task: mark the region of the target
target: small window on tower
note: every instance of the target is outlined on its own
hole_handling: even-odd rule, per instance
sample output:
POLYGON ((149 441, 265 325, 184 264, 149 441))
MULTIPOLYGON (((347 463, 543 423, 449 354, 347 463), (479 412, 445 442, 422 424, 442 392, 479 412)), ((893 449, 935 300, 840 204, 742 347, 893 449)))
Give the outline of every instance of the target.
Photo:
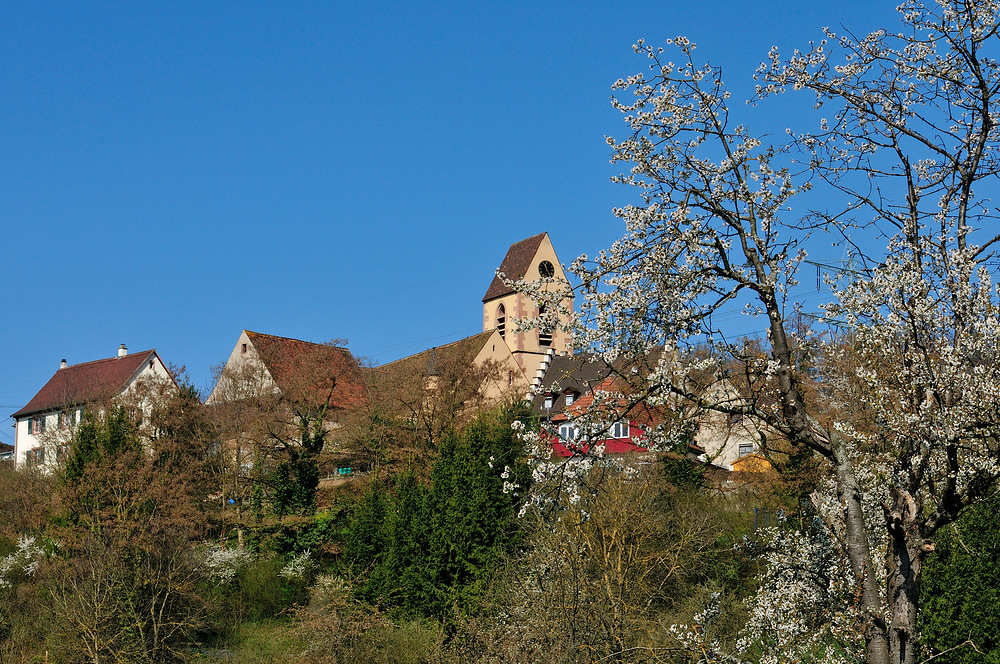
MULTIPOLYGON (((539 328, 539 345, 543 347, 551 346, 552 340, 551 327, 543 320, 541 323, 542 327, 539 328)), ((539 318, 542 318, 546 312, 546 306, 543 304, 539 306, 538 313, 539 318)))
POLYGON ((502 338, 505 338, 505 325, 506 323, 505 308, 503 304, 500 304, 497 309, 496 316, 496 328, 500 334, 502 338))
POLYGON ((243 342, 241 349, 241 353, 245 354, 247 351, 248 344, 244 343, 243 342))

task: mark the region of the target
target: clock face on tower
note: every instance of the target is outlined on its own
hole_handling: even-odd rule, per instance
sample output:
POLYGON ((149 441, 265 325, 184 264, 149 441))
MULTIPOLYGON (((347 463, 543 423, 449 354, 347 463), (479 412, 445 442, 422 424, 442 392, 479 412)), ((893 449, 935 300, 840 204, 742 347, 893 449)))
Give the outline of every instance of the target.
POLYGON ((549 278, 553 277, 555 272, 553 264, 546 260, 544 260, 539 263, 538 268, 539 273, 542 278, 549 278))

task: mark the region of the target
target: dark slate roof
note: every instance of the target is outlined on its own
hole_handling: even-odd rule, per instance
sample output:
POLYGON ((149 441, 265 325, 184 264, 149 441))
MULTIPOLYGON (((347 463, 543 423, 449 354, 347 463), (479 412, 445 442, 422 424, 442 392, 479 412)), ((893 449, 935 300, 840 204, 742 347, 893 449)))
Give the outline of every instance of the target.
POLYGON ((535 395, 532 400, 534 411, 542 415, 556 415, 562 412, 565 407, 565 392, 570 389, 578 396, 588 393, 612 373, 612 368, 595 356, 587 353, 580 353, 570 356, 554 356, 541 383, 540 393, 535 395), (544 408, 546 394, 553 394, 553 403, 550 411, 544 408))
POLYGON ((611 365, 592 353, 577 353, 571 356, 557 356, 553 357, 540 386, 538 393, 532 398, 532 405, 535 412, 543 416, 555 416, 565 409, 565 395, 568 390, 574 392, 577 399, 593 391, 603 381, 609 377, 616 375, 620 376, 635 373, 640 376, 648 375, 659 360, 662 349, 653 349, 641 358, 630 360, 620 359, 611 365), (553 401, 551 409, 546 410, 544 406, 546 395, 553 395, 553 401))
POLYGON ((81 405, 117 395, 126 387, 132 376, 138 372, 149 359, 156 355, 155 349, 129 354, 123 357, 116 357, 78 364, 59 369, 26 406, 12 415, 14 419, 30 414, 51 411, 68 406, 81 405))
POLYGON ((324 399, 330 397, 330 405, 340 408, 355 406, 363 402, 365 389, 362 373, 356 360, 347 348, 328 344, 321 344, 244 330, 257 353, 280 390, 289 398, 312 399, 318 395, 324 399), (332 377, 335 381, 332 392, 328 389, 332 377))
POLYGON ((408 376, 417 375, 424 376, 437 375, 443 366, 459 364, 471 364, 493 334, 490 330, 441 346, 436 347, 383 365, 378 369, 396 371, 408 376))
MULTIPOLYGON (((507 280, 516 281, 524 278, 543 239, 548 234, 544 232, 528 238, 511 245, 498 271, 504 275, 507 280)), ((506 285, 498 276, 494 275, 493 279, 483 299, 484 302, 512 293, 513 289, 506 285)))

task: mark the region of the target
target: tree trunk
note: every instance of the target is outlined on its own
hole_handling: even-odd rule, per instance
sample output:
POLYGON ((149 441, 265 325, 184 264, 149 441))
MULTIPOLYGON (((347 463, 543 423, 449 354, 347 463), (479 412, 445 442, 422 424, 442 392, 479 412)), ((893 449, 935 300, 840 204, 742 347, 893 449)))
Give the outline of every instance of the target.
POLYGON ((866 664, 892 664, 888 631, 883 615, 883 607, 878 579, 876 578, 866 524, 863 516, 860 492, 847 449, 846 443, 838 435, 832 435, 831 445, 836 471, 838 496, 845 509, 846 547, 852 570, 860 585, 862 610, 865 616, 864 635, 866 643, 866 664))
POLYGON ((845 509, 846 547, 852 570, 861 588, 861 602, 865 620, 864 631, 867 664, 892 664, 888 631, 883 614, 883 604, 872 558, 870 542, 862 508, 861 493, 853 468, 846 441, 834 431, 828 432, 829 443, 817 439, 817 431, 822 429, 806 409, 804 399, 791 377, 792 355, 784 327, 784 322, 773 291, 760 295, 769 317, 773 357, 779 362, 777 377, 783 405, 783 416, 789 425, 791 438, 821 453, 834 464, 836 472, 838 498, 845 509))
POLYGON ((886 562, 888 599, 891 611, 891 621, 889 633, 890 664, 915 664, 918 646, 918 628, 917 619, 919 603, 919 581, 924 553, 917 523, 917 508, 911 496, 903 491, 896 491, 893 511, 888 517, 890 543, 886 562))

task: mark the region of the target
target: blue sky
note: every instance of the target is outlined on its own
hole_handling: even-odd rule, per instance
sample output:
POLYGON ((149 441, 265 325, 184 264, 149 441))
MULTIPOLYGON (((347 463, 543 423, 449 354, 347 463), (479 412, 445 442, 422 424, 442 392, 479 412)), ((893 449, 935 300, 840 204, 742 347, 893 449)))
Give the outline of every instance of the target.
MULTIPOLYGON (((436 3, 57 3, 8 1, 0 5, 0 267, 4 316, 0 326, 0 411, 5 417, 25 404, 66 358, 71 364, 112 356, 121 342, 136 351, 155 347, 170 364, 186 365, 197 385, 211 387, 211 366, 225 361, 242 328, 315 341, 346 338, 353 353, 381 363, 481 331, 481 298, 509 244, 546 229, 564 263, 609 244, 621 231, 610 209, 633 200, 630 192, 608 181, 613 172, 604 135, 622 136, 624 125, 609 103, 611 82, 647 67, 630 47, 641 36, 654 45, 681 34, 697 42, 700 57, 722 67, 735 97, 750 95, 753 71, 774 43, 786 51, 820 37, 821 26, 844 24, 859 34, 894 22, 894 3, 710 2, 436 3)), ((777 106, 747 109, 748 124, 781 132, 785 120, 777 106)), ((13 429, 1 426, 0 441, 13 442, 13 429)))

